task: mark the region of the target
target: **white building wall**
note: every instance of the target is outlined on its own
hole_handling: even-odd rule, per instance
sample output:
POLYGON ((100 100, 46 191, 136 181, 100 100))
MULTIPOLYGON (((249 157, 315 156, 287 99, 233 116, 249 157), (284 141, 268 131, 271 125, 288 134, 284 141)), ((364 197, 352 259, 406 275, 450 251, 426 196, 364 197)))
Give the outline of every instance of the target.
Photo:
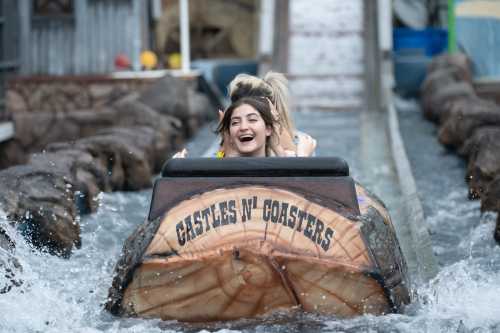
POLYGON ((363 14, 363 0, 290 0, 289 15, 289 26, 288 59, 287 69, 292 95, 297 109, 347 109, 358 108, 363 105, 364 75, 364 67, 363 14))

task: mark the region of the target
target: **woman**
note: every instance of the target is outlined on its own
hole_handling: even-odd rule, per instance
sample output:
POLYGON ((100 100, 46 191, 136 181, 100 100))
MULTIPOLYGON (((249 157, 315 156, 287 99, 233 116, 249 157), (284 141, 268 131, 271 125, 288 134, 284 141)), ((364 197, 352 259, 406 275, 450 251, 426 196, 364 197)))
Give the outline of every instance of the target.
MULTIPOLYGON (((290 117, 289 102, 289 96, 287 84, 287 80, 283 74, 274 72, 268 72, 263 79, 247 74, 240 74, 233 79, 229 86, 229 93, 232 103, 244 97, 260 96, 268 99, 271 105, 271 110, 276 124, 275 128, 277 135, 273 142, 271 142, 271 155, 280 156, 313 156, 316 145, 316 140, 304 133, 296 131, 290 117)), ((220 152, 226 156, 232 156, 237 153, 228 141, 223 138, 221 144, 220 152)), ((220 111, 220 117, 224 116, 220 111)))
POLYGON ((240 157, 263 157, 270 156, 271 152, 271 143, 274 137, 275 130, 274 127, 274 120, 268 100, 262 97, 243 97, 234 102, 224 113, 224 115, 217 129, 217 133, 226 139, 231 146, 240 157))
MULTIPOLYGON (((229 157, 222 154, 218 155, 218 158, 231 157, 262 157, 271 156, 272 152, 272 143, 275 139, 275 127, 276 123, 274 119, 269 101, 263 97, 243 97, 232 103, 224 113, 216 131, 221 137, 224 137, 227 142, 232 148, 232 153, 229 157)), ((187 153, 185 149, 174 155, 174 158, 179 158, 186 157, 187 153)))

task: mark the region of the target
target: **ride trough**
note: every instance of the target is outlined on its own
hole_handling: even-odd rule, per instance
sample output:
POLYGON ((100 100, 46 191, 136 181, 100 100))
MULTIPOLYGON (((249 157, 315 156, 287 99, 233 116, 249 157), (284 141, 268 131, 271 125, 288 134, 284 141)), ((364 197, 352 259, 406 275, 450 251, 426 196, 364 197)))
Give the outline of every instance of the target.
POLYGON ((116 269, 106 309, 115 315, 157 318, 193 322, 232 320, 263 315, 278 310, 297 308, 307 312, 346 317, 368 314, 380 315, 399 311, 410 301, 406 264, 401 252, 390 217, 384 204, 350 177, 348 165, 341 158, 237 158, 221 159, 199 158, 173 159, 167 162, 154 186, 148 219, 127 239, 116 269))

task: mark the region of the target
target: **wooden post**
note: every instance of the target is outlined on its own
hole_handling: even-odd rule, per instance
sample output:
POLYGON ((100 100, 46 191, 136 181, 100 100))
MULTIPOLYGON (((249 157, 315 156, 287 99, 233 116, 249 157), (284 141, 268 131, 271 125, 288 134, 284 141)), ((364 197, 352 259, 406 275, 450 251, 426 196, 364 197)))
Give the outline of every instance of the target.
POLYGON ((381 110, 381 91, 380 58, 378 29, 378 18, 377 14, 378 0, 374 0, 372 1, 363 1, 364 8, 365 24, 364 30, 365 32, 364 49, 365 63, 365 103, 368 110, 381 110))
POLYGON ((277 71, 281 72, 286 73, 288 69, 288 52, 289 30, 289 0, 280 0, 275 2, 275 10, 276 30, 274 34, 274 46, 272 64, 272 68, 277 71))

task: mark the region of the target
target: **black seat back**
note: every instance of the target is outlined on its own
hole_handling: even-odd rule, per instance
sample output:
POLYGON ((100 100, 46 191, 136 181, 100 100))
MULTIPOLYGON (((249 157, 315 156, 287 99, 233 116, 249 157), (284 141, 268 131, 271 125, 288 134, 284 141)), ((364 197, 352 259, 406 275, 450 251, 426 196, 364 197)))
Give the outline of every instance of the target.
POLYGON ((281 189, 293 192, 303 196, 307 199, 345 214, 359 214, 359 209, 354 182, 349 175, 349 168, 346 162, 340 158, 328 157, 313 157, 309 158, 230 158, 226 159, 204 158, 194 158, 172 159, 165 164, 162 171, 162 177, 155 182, 149 216, 150 221, 163 214, 179 202, 199 194, 218 189, 228 189, 237 187, 258 186, 281 189))
POLYGON ((225 159, 205 158, 189 158, 171 159, 164 166, 161 173, 162 177, 257 177, 261 176, 270 177, 288 177, 329 176, 334 177, 349 176, 349 168, 347 163, 343 159, 334 157, 276 157, 272 158, 229 158, 225 159))

